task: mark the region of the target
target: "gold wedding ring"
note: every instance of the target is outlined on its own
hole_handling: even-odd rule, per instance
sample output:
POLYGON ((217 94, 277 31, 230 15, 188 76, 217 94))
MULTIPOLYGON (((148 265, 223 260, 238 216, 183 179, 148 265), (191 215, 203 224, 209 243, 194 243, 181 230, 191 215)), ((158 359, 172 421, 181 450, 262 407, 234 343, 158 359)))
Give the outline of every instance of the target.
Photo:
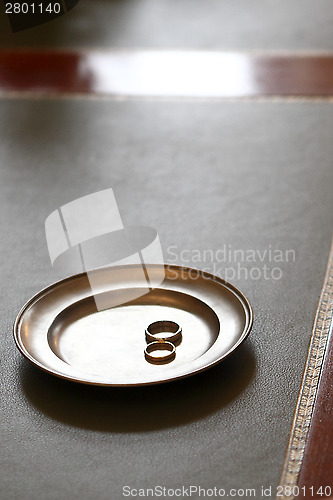
POLYGON ((176 354, 176 350, 175 346, 170 342, 162 341, 155 341, 148 344, 145 349, 145 356, 146 360, 152 363, 157 364, 169 362, 175 359, 176 354))
POLYGON ((182 337, 182 330, 180 326, 176 322, 167 320, 169 321, 157 321, 149 325, 146 330, 146 339, 147 343, 156 342, 167 342, 176 343, 180 341, 182 337))

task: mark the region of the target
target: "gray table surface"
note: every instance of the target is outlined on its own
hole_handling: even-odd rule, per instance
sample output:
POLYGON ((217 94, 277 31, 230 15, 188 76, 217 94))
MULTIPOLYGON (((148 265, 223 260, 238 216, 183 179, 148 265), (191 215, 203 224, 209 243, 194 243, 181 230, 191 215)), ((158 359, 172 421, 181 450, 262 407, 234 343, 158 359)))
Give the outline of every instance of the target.
MULTIPOLYGON (((332 201, 333 113, 331 104, 310 102, 175 102, 47 99, 43 100, 0 100, 1 283, 2 301, 1 328, 1 397, 0 440, 2 444, 0 494, 2 499, 121 499, 123 485, 139 488, 161 485, 172 488, 192 484, 224 488, 256 488, 259 499, 261 485, 276 487, 281 470, 329 250, 332 231, 332 201), (167 261, 172 244, 180 250, 217 250, 227 244, 236 249, 293 249, 296 256, 295 262, 281 262, 282 279, 233 279, 253 304, 255 319, 252 333, 244 345, 220 366, 194 378, 160 387, 131 390, 96 389, 62 381, 38 371, 17 352, 12 337, 12 324, 19 309, 31 295, 58 278, 50 266, 44 234, 44 221, 49 214, 65 202, 113 186, 125 224, 151 225, 158 230, 167 261)), ((212 263, 182 262, 180 256, 177 262, 224 273, 212 263)), ((250 270, 254 263, 243 263, 250 270)))
POLYGON ((333 21, 333 12, 331 0, 292 0, 251 0, 250 7, 248 0, 204 0, 127 0, 80 0, 79 4, 68 14, 52 22, 36 28, 12 35, 7 18, 0 15, 0 47, 19 46, 78 48, 116 47, 121 48, 190 49, 221 50, 324 51, 333 49, 332 25, 333 21))

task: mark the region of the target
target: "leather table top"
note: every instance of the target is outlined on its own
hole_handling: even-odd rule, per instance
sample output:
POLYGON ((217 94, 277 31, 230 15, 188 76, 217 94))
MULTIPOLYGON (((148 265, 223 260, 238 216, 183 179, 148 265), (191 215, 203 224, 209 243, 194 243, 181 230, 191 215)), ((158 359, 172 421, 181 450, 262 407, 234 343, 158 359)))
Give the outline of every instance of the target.
MULTIPOLYGON (((145 488, 160 485, 172 488, 194 484, 209 488, 255 488, 259 499, 261 486, 276 488, 281 471, 331 241, 333 217, 331 187, 333 179, 332 104, 311 101, 259 102, 197 102, 40 99, 2 99, 0 103, 1 281, 2 303, 1 326, 1 396, 0 440, 2 444, 0 498, 33 500, 86 499, 121 499, 123 486, 145 488), (17 352, 12 337, 12 325, 19 309, 29 297, 57 278, 50 265, 44 234, 44 221, 51 212, 68 201, 112 186, 125 224, 152 226, 158 230, 167 261, 210 270, 223 276, 223 263, 194 261, 194 253, 226 247, 263 252, 270 249, 294 250, 294 260, 266 265, 281 268, 281 279, 246 279, 245 272, 229 280, 246 294, 254 309, 254 327, 246 343, 221 365, 197 377, 159 387, 131 390, 96 389, 62 381, 38 371, 17 352)), ((258 261, 241 263, 246 270, 264 265, 258 261)))
POLYGON ((252 0, 250 9, 247 0, 235 0, 231 2, 218 0, 206 0, 204 4, 199 0, 179 0, 170 4, 170 0, 121 0, 80 0, 73 10, 66 15, 50 23, 12 35, 7 18, 0 12, 0 46, 32 47, 93 48, 118 48, 193 49, 237 51, 325 51, 333 49, 332 30, 333 14, 330 0, 295 0, 291 2, 279 2, 252 0))

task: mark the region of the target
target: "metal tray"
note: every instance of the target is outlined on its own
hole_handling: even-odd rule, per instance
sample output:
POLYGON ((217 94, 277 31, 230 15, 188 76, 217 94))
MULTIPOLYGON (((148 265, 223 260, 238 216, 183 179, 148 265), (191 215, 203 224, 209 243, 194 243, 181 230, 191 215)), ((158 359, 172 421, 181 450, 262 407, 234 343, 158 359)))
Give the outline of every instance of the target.
POLYGON ((142 267, 134 265, 95 270, 96 275, 103 272, 103 285, 99 294, 117 295, 117 303, 124 303, 104 310, 98 310, 86 273, 78 274, 51 285, 30 299, 19 313, 14 325, 14 338, 21 353, 37 366, 50 373, 66 379, 88 384, 108 386, 134 386, 155 384, 183 378, 209 368, 224 359, 244 341, 252 327, 252 310, 248 301, 235 287, 212 275, 198 270, 176 266, 149 265, 149 277, 159 276, 162 268, 165 278, 160 286, 131 300, 131 292, 148 284, 142 282, 142 267), (182 343, 176 347, 176 358, 168 364, 156 365, 147 362, 144 355, 146 345, 145 328, 151 323, 159 320, 172 320, 181 325, 183 332, 182 343))

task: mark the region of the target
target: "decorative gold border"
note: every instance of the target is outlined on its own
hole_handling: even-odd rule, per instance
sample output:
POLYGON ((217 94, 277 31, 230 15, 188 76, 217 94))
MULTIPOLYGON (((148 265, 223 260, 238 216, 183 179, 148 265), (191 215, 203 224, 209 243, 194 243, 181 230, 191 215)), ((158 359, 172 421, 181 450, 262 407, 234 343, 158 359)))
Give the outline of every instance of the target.
POLYGON ((311 96, 301 95, 287 95, 261 94, 250 96, 229 96, 213 97, 161 96, 114 94, 99 94, 91 92, 81 93, 77 92, 33 91, 22 91, 0 90, 0 101, 9 100, 33 100, 37 101, 44 100, 49 100, 53 101, 60 100, 87 101, 107 101, 126 102, 130 101, 137 102, 137 101, 175 103, 179 102, 184 103, 223 103, 275 103, 279 104, 284 103, 326 103, 333 104, 333 96, 325 95, 315 95, 311 96))
MULTIPOLYGON (((316 314, 306 363, 291 430, 289 442, 281 476, 279 484, 285 492, 285 487, 289 486, 292 488, 297 485, 306 445, 308 433, 311 422, 319 381, 325 354, 330 334, 330 328, 333 315, 333 241, 332 243, 325 279, 316 314)), ((283 496, 278 499, 293 500, 295 496, 283 496)))

